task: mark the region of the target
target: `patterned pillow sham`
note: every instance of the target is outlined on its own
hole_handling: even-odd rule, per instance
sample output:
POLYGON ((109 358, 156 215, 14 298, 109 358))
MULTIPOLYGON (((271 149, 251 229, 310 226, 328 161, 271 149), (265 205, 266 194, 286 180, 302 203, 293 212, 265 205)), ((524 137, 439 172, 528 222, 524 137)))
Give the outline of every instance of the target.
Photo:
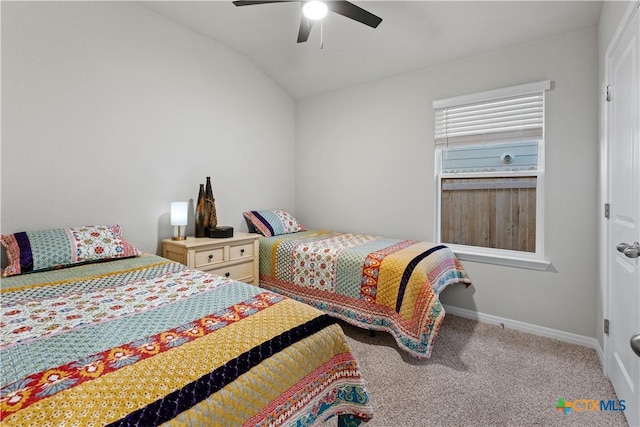
POLYGON ((105 260, 138 256, 142 253, 132 245, 123 239, 120 226, 93 225, 81 227, 21 232, 0 236, 0 243, 6 248, 8 264, 2 273, 2 277, 68 267, 80 264, 105 260))
POLYGON ((300 231, 307 231, 291 214, 284 210, 262 210, 258 211, 252 211, 242 212, 250 232, 257 232, 267 237, 284 234, 294 233, 300 231))

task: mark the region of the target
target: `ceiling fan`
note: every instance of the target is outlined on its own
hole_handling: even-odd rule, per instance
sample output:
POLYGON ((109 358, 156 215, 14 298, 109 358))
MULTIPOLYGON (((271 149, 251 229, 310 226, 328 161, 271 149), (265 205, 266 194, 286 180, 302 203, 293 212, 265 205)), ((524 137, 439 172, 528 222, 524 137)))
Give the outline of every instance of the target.
POLYGON ((261 4, 291 2, 301 2, 303 9, 303 14, 301 20, 297 41, 298 43, 307 42, 314 21, 321 19, 326 15, 327 11, 331 11, 335 13, 369 26, 375 28, 382 22, 381 18, 363 9, 348 1, 344 0, 325 1, 313 0, 309 1, 303 0, 238 0, 232 2, 237 6, 245 6, 261 4))

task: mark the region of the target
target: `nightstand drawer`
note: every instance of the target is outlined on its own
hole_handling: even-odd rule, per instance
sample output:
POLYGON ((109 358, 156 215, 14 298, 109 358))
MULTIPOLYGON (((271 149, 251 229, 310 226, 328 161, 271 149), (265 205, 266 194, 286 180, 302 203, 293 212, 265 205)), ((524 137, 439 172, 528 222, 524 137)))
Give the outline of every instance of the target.
POLYGON ((239 259, 245 257, 254 257, 254 243, 252 242, 243 244, 230 246, 230 260, 234 260, 239 259))
POLYGON ((255 285, 259 285, 259 234, 238 232, 231 238, 200 238, 188 237, 183 240, 163 239, 163 256, 186 265, 191 268, 197 269, 255 285))
POLYGON ((253 259, 248 262, 243 263, 207 270, 207 272, 225 277, 228 277, 232 279, 239 280, 250 281, 246 279, 253 279, 254 268, 253 259))
POLYGON ((225 261, 224 256, 224 247, 210 248, 212 249, 200 250, 196 251, 195 256, 195 268, 199 269, 207 267, 225 261))

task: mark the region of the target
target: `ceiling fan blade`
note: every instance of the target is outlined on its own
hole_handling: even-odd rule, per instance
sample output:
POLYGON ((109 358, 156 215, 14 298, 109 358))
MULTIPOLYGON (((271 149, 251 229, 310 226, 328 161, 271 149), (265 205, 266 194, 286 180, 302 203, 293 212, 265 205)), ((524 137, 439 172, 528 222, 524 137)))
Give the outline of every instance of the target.
POLYGON ((348 1, 341 0, 343 1, 325 1, 328 9, 338 14, 354 20, 369 26, 375 28, 382 22, 382 18, 379 17, 363 9, 348 1))
POLYGON ((311 29, 313 25, 313 21, 308 18, 302 15, 299 31, 297 42, 299 43, 306 42, 308 39, 311 29))
POLYGON ((274 3, 287 2, 300 1, 298 0, 236 0, 238 1, 233 1, 234 6, 245 6, 263 4, 274 3))

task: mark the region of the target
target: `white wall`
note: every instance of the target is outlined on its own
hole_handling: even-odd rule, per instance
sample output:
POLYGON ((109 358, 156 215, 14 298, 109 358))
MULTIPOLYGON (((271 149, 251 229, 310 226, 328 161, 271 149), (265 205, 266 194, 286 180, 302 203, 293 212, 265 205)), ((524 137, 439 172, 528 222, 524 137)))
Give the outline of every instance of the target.
MULTIPOLYGON (((293 168, 295 104, 287 94, 243 56, 130 2, 2 2, 2 62, 1 233, 101 223, 121 223, 127 239, 146 252, 158 252, 160 239, 170 236, 169 210, 171 201, 195 199, 206 175, 212 178, 219 223, 246 230, 242 216, 242 210, 282 207, 294 210, 293 168)), ((187 231, 192 235, 194 224, 192 217, 187 231)))
POLYGON ((299 102, 296 123, 296 210, 298 219, 308 227, 347 230, 393 237, 432 240, 434 235, 433 100, 546 79, 554 81, 554 90, 547 92, 546 129, 546 174, 545 251, 553 266, 546 272, 464 262, 474 284, 469 290, 459 286, 450 287, 441 295, 444 304, 590 337, 595 337, 597 278, 597 218, 601 210, 597 203, 598 163, 597 85, 598 81, 597 28, 584 30, 486 54, 365 85, 312 98, 299 102))

